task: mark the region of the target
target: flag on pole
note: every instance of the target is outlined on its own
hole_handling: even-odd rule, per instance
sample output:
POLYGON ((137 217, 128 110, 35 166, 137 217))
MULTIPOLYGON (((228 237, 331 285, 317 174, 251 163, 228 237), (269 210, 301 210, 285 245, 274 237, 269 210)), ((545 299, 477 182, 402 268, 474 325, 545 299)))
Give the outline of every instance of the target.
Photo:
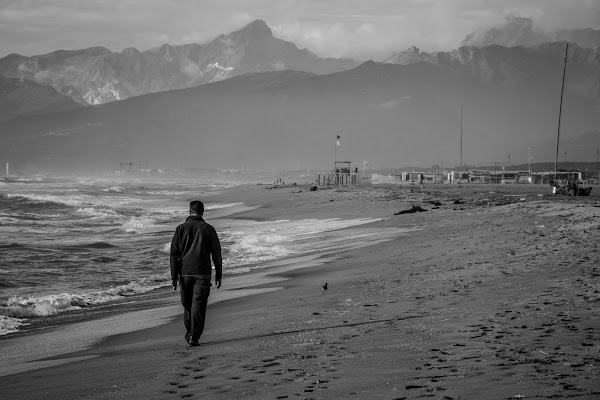
POLYGON ((337 146, 341 146, 340 137, 340 135, 337 135, 336 140, 336 144, 337 146))

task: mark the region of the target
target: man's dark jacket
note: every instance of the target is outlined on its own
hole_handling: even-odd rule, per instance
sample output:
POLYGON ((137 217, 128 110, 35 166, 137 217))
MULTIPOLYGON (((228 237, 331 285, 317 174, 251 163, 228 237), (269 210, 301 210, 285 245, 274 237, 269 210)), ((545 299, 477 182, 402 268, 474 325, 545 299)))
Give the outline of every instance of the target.
POLYGON ((182 275, 196 275, 204 276, 210 279, 212 271, 211 262, 211 256, 215 267, 215 281, 221 281, 222 273, 222 262, 220 242, 214 227, 204 221, 201 216, 191 216, 186 219, 186 222, 177 227, 172 240, 170 252, 170 264, 172 280, 176 280, 182 275))

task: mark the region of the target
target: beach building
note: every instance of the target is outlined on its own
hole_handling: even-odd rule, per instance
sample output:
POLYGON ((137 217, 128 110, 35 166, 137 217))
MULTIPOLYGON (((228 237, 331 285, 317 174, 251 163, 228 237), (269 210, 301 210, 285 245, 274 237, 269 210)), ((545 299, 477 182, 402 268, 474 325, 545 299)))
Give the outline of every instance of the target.
POLYGON ((468 183, 494 183, 498 184, 519 183, 527 183, 529 172, 527 171, 501 171, 479 170, 468 170, 468 183))
POLYGON ((335 161, 335 167, 333 171, 329 173, 318 174, 317 180, 319 185, 322 186, 332 185, 339 186, 347 186, 351 184, 357 184, 359 180, 358 168, 355 168, 352 172, 351 165, 351 161, 335 161))
POLYGON ((441 173, 414 172, 403 172, 395 174, 372 174, 371 179, 372 183, 377 184, 434 184, 451 183, 496 184, 548 184, 555 179, 559 181, 576 180, 584 181, 584 173, 576 171, 569 172, 565 171, 553 172, 554 171, 540 172, 472 169, 467 171, 453 171, 441 173))

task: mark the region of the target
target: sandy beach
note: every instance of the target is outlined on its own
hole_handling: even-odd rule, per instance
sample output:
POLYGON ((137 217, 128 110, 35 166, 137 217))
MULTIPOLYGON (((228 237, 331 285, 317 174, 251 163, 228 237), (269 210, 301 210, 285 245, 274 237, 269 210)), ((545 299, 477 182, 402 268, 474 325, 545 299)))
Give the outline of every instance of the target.
POLYGON ((6 399, 165 399, 188 398, 229 399, 491 399, 600 398, 600 187, 595 186, 589 197, 552 196, 547 185, 438 185, 424 186, 360 185, 311 191, 304 185, 277 187, 258 185, 233 187, 210 199, 221 202, 240 202, 257 207, 234 217, 267 220, 314 218, 381 218, 368 226, 403 228, 407 232, 364 248, 358 240, 352 249, 277 263, 259 273, 224 278, 221 290, 213 288, 201 347, 189 348, 184 340, 178 293, 164 289, 138 296, 147 301, 136 310, 122 303, 100 307, 75 324, 76 313, 61 316, 48 328, 1 338, 0 397, 6 399), (399 213, 419 205, 425 212, 399 213))

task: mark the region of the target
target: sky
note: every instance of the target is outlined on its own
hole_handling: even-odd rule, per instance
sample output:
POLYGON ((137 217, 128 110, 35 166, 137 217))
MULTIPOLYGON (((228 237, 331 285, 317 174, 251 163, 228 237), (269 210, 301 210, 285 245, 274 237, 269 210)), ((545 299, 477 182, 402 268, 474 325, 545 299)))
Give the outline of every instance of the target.
POLYGON ((81 0, 0 0, 0 58, 12 53, 29 56, 48 53, 61 49, 78 49, 101 45, 117 52, 130 46, 142 51, 165 44, 204 43, 223 33, 229 33, 256 19, 263 19, 272 29, 275 36, 293 42, 301 48, 307 48, 320 56, 347 57, 362 59, 385 57, 414 45, 425 51, 454 50, 465 36, 475 30, 501 25, 508 15, 530 17, 538 27, 545 30, 581 28, 589 27, 600 30, 600 0, 321 0, 81 0))

